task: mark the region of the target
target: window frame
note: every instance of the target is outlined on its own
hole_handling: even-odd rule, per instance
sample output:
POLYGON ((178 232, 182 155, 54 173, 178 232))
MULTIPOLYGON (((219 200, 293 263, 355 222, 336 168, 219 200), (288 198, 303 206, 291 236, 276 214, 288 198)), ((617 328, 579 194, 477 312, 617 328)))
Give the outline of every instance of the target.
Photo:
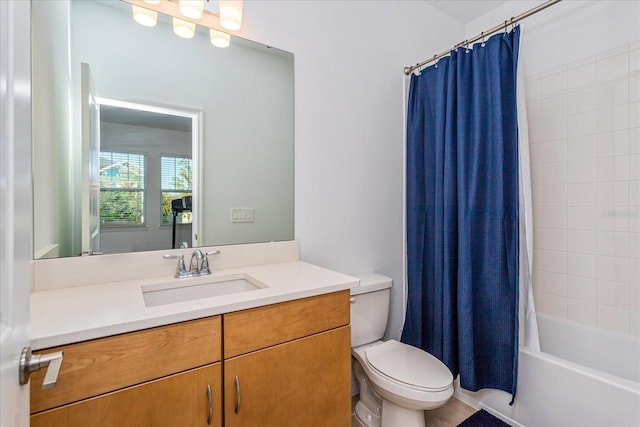
MULTIPOLYGON (((160 153, 160 203, 161 201, 160 210, 160 226, 172 226, 172 219, 165 221, 164 206, 164 193, 172 193, 183 194, 182 198, 187 195, 193 197, 193 173, 194 161, 193 156, 189 156, 182 154, 173 154, 160 153), (189 190, 181 189, 169 189, 163 188, 163 181, 164 176, 163 159, 169 158, 174 160, 174 164, 178 160, 188 160, 191 173, 190 186, 189 190)), ((191 218, 188 222, 176 221, 176 225, 193 225, 193 209, 190 213, 191 218)), ((178 168, 176 168, 174 172, 178 172, 178 168)), ((172 175, 175 179, 176 174, 172 175)))
POLYGON ((100 211, 102 211, 102 196, 103 192, 116 192, 142 193, 141 209, 142 221, 138 223, 120 221, 116 222, 103 222, 103 217, 100 213, 100 227, 107 229, 133 229, 146 228, 147 226, 148 182, 148 166, 149 164, 148 153, 135 151, 122 150, 100 149, 100 158, 104 153, 117 154, 131 156, 140 156, 142 160, 142 188, 138 189, 126 188, 117 188, 103 187, 100 182, 100 211))

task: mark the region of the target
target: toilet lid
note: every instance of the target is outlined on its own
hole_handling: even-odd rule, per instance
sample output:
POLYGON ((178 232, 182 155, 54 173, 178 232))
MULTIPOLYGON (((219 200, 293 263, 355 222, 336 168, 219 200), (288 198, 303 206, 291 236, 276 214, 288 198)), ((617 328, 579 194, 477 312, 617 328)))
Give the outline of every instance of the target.
POLYGON ((367 361, 380 373, 398 381, 412 386, 435 391, 443 390, 451 386, 453 379, 451 372, 442 362, 432 355, 418 348, 394 340, 390 340, 378 345, 371 347, 366 350, 367 361))

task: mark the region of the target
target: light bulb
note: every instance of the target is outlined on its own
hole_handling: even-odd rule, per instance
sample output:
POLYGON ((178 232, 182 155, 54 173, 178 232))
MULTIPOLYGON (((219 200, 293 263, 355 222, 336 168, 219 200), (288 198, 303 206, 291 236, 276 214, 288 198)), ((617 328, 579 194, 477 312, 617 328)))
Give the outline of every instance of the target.
POLYGON ((192 38, 195 33, 195 23, 190 22, 179 19, 174 17, 173 20, 173 29, 175 34, 183 38, 192 38))
POLYGON ((241 27, 243 3, 242 0, 219 0, 219 9, 220 23, 223 28, 232 31, 238 31, 241 27))
POLYGON ((154 27, 157 23, 157 12, 134 5, 132 5, 132 9, 133 15, 134 20, 140 24, 147 27, 154 27))
POLYGON ((210 29, 210 42, 215 46, 221 48, 227 48, 230 44, 230 35, 226 33, 214 29, 210 29))
POLYGON ((196 20, 202 18, 204 5, 204 0, 180 0, 179 3, 180 12, 185 16, 192 19, 196 20))

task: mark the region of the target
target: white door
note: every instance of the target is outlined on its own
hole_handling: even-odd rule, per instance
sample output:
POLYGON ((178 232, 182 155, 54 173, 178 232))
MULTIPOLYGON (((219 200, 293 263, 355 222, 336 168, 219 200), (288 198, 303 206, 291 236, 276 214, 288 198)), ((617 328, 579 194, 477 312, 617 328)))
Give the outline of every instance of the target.
POLYGON ((29 345, 29 315, 30 269, 32 246, 31 136, 30 15, 30 1, 2 0, 0 6, 0 256, 0 427, 27 427, 29 423, 29 386, 20 386, 18 376, 18 362, 22 348, 29 345))
POLYGON ((100 113, 95 86, 88 63, 81 63, 81 100, 82 122, 82 244, 82 252, 90 255, 100 253, 100 206, 99 202, 100 190, 99 176, 100 134, 100 113))

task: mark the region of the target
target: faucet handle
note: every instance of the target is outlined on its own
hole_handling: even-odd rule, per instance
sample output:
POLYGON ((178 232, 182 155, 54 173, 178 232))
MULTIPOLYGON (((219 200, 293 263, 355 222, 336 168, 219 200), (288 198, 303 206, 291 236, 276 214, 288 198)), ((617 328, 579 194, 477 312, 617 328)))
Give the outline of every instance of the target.
POLYGON ((182 254, 177 255, 173 254, 166 254, 162 256, 165 259, 178 259, 178 263, 176 268, 176 272, 174 276, 174 277, 178 278, 186 276, 187 272, 184 259, 184 255, 182 254))
POLYGON ((220 254, 219 253, 221 252, 218 250, 214 250, 212 251, 206 252, 203 254, 204 256, 200 270, 201 274, 209 274, 211 273, 208 259, 208 255, 220 254))

